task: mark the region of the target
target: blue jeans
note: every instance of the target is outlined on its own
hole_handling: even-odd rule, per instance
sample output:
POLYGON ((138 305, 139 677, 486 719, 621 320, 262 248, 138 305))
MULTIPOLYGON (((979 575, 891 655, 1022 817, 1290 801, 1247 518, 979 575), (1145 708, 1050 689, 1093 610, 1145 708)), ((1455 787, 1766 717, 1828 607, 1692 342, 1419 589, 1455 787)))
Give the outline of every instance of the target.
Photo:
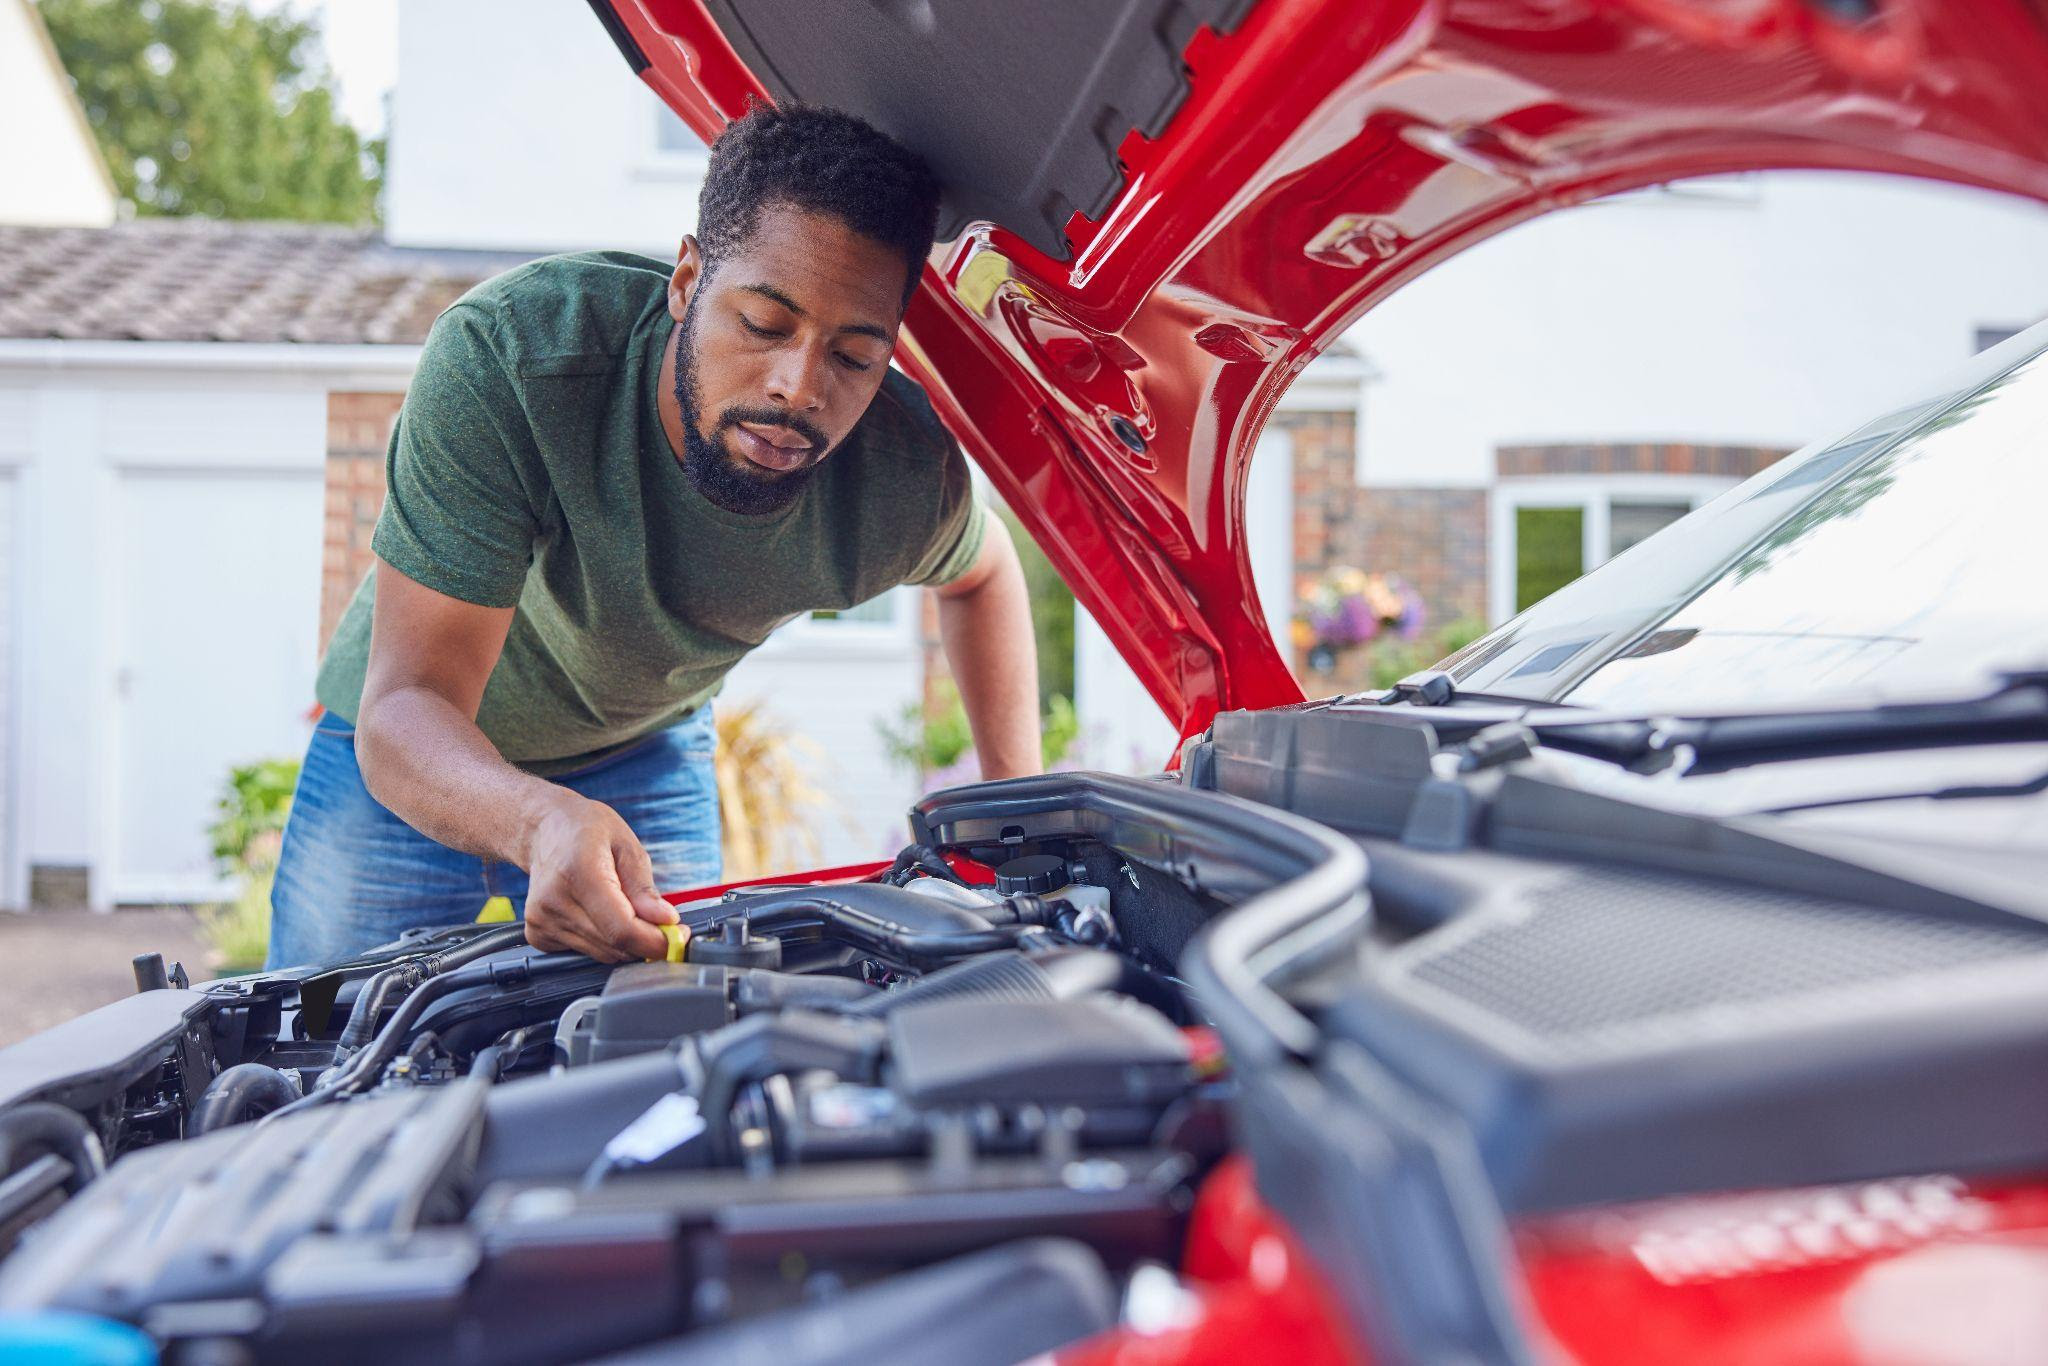
MULTIPOLYGON (((411 828, 368 793, 357 764, 352 726, 330 713, 318 723, 309 742, 283 839, 274 890, 269 967, 325 963, 390 941, 409 929, 473 922, 489 898, 504 895, 523 916, 528 877, 519 867, 448 849, 411 828)), ((638 836, 651 858, 657 888, 671 890, 717 882, 721 871, 718 798, 713 769, 715 733, 708 705, 682 721, 596 763, 552 779, 571 790, 612 807, 638 836)))

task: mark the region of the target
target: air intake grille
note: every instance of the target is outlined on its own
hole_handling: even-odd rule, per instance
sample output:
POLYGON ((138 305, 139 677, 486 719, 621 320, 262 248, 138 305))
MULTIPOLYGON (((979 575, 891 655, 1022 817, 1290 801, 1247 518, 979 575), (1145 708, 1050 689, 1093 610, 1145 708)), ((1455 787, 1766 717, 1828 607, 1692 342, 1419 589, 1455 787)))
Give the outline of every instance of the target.
POLYGON ((1554 1044, 1619 1026, 1635 1027, 1720 1007, 1759 1006, 1933 971, 2048 951, 2048 926, 1969 922, 1869 908, 1787 893, 1604 869, 1532 889, 1512 913, 1441 932, 1404 963, 1406 975, 1554 1044))

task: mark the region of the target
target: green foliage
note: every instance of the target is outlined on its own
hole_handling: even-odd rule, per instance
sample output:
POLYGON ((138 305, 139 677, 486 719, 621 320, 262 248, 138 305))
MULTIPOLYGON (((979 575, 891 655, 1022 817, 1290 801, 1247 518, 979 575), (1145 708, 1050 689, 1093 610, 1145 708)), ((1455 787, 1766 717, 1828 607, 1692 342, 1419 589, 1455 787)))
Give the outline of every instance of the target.
POLYGON ((301 765, 297 758, 272 758, 232 768, 216 804, 216 819, 208 832, 217 865, 224 876, 240 876, 267 866, 273 867, 301 765))
POLYGON ((42 0, 39 7, 121 194, 139 214, 360 224, 375 221, 383 171, 383 140, 364 141, 337 111, 331 75, 320 52, 318 21, 285 11, 257 16, 238 3, 180 0, 42 0))
POLYGON ((1043 763, 1050 769, 1068 757, 1080 739, 1081 725, 1074 703, 1066 695, 1054 695, 1041 718, 1043 763))
POLYGON ((886 753, 897 763, 920 773, 946 768, 958 761, 972 746, 971 729, 955 682, 949 677, 935 683, 936 700, 929 713, 921 700, 906 703, 894 722, 877 722, 886 753))
POLYGON ((997 511, 1007 525, 1016 545, 1028 587, 1038 661, 1040 708, 1050 712, 1057 699, 1071 698, 1075 690, 1075 597, 1044 554, 1026 532, 1016 515, 1005 507, 997 511))
POLYGON ((233 901, 199 910, 199 920, 202 932, 218 957, 218 971, 224 976, 259 970, 267 956, 274 874, 266 874, 259 879, 243 881, 233 901))
MULTIPOLYGON (((974 744, 964 704, 952 678, 944 678, 936 686, 935 704, 928 710, 920 701, 906 704, 895 721, 877 723, 886 752, 897 763, 925 775, 948 769, 968 758, 974 744)), ((1080 736, 1080 721, 1070 698, 1056 694, 1041 714, 1041 743, 1043 763, 1049 768, 1066 757, 1080 736)))
POLYGON ((1483 635, 1486 629, 1483 622, 1473 618, 1460 618, 1410 641, 1396 639, 1377 641, 1367 646, 1367 689, 1383 690, 1415 672, 1428 668, 1483 635))
POLYGON ((272 889, 285 824, 301 764, 296 758, 262 760, 231 769, 216 806, 217 818, 208 831, 214 857, 223 875, 234 878, 239 886, 234 900, 200 911, 201 928, 220 957, 223 973, 260 968, 267 951, 272 889))

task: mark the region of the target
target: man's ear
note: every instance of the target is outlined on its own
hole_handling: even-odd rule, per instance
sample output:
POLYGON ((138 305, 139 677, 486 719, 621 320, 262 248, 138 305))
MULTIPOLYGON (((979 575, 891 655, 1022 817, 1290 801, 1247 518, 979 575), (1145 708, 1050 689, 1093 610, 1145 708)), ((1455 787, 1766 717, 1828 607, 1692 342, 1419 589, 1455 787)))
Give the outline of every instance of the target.
POLYGON ((679 246, 677 261, 670 278, 667 293, 668 310, 675 321, 680 323, 685 315, 691 295, 703 277, 704 260, 700 246, 693 235, 684 235, 679 246))

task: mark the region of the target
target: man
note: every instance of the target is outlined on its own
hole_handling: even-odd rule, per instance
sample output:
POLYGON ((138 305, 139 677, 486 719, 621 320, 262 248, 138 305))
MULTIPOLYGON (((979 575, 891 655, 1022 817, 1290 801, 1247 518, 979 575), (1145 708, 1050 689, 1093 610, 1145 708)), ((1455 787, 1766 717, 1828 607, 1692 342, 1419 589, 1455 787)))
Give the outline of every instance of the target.
POLYGON ((1024 579, 1007 532, 973 497, 965 463, 917 386, 888 368, 901 319, 934 236, 939 186, 917 156, 855 118, 826 110, 755 108, 713 146, 696 237, 684 237, 674 268, 617 252, 546 258, 483 283, 436 320, 391 442, 386 503, 372 542, 378 560, 338 628, 318 680, 325 716, 309 744, 275 883, 272 965, 318 961, 387 941, 409 927, 471 920, 492 894, 522 902, 529 941, 610 961, 660 955, 672 913, 656 888, 716 881, 720 865, 709 702, 729 669, 779 625, 811 609, 848 607, 904 582, 936 587, 943 638, 987 778, 1038 771, 1035 659, 1024 579))

